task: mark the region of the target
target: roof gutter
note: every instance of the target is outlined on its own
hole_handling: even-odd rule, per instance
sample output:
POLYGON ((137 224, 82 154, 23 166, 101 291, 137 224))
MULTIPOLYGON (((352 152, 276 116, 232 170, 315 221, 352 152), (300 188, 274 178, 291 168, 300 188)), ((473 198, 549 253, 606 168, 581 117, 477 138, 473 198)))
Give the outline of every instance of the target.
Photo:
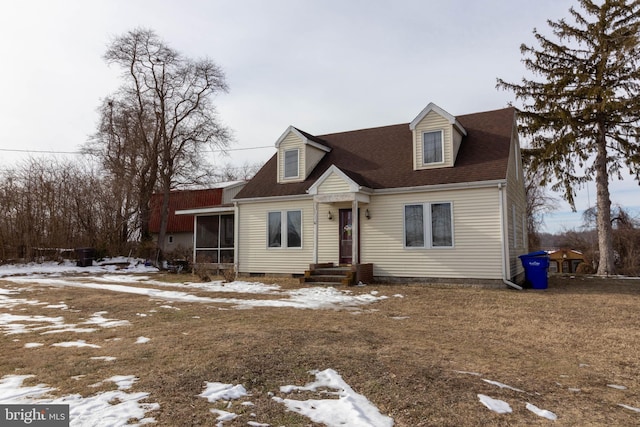
POLYGON ((500 234, 502 249, 502 276, 503 274, 502 280, 504 284, 518 290, 523 290, 522 287, 510 281, 508 277, 507 270, 507 260, 509 252, 505 232, 505 228, 504 199, 504 186, 506 185, 501 182, 498 184, 499 196, 500 218, 500 234))
POLYGON ((371 195, 384 194, 394 194, 420 192, 430 192, 448 190, 470 189, 483 188, 489 188, 506 184, 506 180, 502 179, 498 180, 481 181, 454 183, 407 187, 400 187, 380 189, 373 189, 371 195))

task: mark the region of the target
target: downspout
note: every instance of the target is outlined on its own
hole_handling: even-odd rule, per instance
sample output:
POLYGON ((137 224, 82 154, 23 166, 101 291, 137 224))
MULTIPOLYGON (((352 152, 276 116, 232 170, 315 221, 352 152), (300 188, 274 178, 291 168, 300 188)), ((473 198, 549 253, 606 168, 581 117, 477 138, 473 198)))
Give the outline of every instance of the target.
POLYGON ((507 269, 507 265, 506 261, 509 255, 508 246, 505 234, 506 224, 505 225, 504 204, 504 193, 503 189, 504 185, 503 183, 498 183, 499 196, 500 218, 500 237, 502 249, 502 280, 504 284, 518 290, 523 290, 522 287, 510 281, 508 276, 507 269))

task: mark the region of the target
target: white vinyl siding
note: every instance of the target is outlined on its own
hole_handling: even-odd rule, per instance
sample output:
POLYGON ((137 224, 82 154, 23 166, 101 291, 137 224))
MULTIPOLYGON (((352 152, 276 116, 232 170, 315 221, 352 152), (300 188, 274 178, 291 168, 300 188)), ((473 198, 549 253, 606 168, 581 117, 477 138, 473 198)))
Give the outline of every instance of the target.
POLYGON ((326 151, 313 147, 309 145, 305 145, 304 151, 302 155, 304 159, 305 169, 305 174, 304 178, 308 177, 315 167, 322 159, 326 153, 326 151))
POLYGON ((341 177, 334 173, 328 177, 324 181, 318 188, 318 194, 324 194, 345 193, 351 191, 349 183, 345 182, 341 177))
POLYGON ((529 252, 528 243, 528 238, 526 230, 526 223, 522 227, 520 218, 526 217, 526 197, 524 187, 523 171, 520 158, 519 140, 517 134, 514 132, 511 145, 507 173, 507 179, 505 213, 505 218, 510 224, 505 228, 508 235, 504 237, 508 245, 508 261, 509 267, 507 272, 511 278, 515 278, 519 274, 523 272, 523 268, 518 256, 525 253, 529 252), (508 208, 509 206, 512 212, 508 212, 508 208))
POLYGON ((375 276, 400 277, 501 279, 502 275, 502 251, 500 217, 497 186, 486 188, 390 195, 373 195, 367 207, 372 214, 371 219, 361 221, 361 263, 373 263, 375 276), (427 250, 420 250, 405 247, 405 232, 403 223, 404 207, 409 205, 439 204, 444 200, 451 203, 452 211, 453 247, 433 247, 427 250))
POLYGON ((517 220, 516 205, 512 203, 512 213, 511 228, 512 226, 513 247, 516 248, 518 247, 518 227, 519 225, 517 220))
MULTIPOLYGON (((271 202, 245 203, 239 203, 237 217, 239 234, 237 246, 238 272, 243 273, 274 273, 303 274, 313 260, 313 237, 314 233, 313 216, 313 203, 311 198, 303 200, 271 202), (301 241, 300 247, 288 249, 284 248, 276 249, 268 247, 268 219, 270 211, 280 213, 281 225, 286 223, 286 217, 282 220, 282 212, 295 211, 300 212, 301 231, 300 229, 301 241)), ((325 216, 324 221, 328 221, 325 216)), ((334 220, 332 224, 338 222, 334 220)))

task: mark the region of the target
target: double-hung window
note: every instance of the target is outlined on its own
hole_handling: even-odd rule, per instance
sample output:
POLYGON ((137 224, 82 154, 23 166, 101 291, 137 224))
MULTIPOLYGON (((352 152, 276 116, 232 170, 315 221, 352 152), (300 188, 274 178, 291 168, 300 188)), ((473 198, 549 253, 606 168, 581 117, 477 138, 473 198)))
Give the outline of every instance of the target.
POLYGON ((267 235, 269 248, 302 248, 302 216, 300 210, 291 210, 289 211, 277 211, 268 213, 268 228, 267 235))
POLYGON ((291 150, 286 150, 284 153, 284 178, 297 178, 299 175, 299 149, 293 149, 291 150))
POLYGON ((423 163, 424 165, 443 162, 443 132, 440 130, 436 131, 426 132, 423 133, 423 163))
POLYGON ((449 202, 441 202, 437 203, 431 203, 409 204, 404 206, 404 231, 405 247, 410 248, 430 248, 453 247, 453 227, 452 204, 449 202))

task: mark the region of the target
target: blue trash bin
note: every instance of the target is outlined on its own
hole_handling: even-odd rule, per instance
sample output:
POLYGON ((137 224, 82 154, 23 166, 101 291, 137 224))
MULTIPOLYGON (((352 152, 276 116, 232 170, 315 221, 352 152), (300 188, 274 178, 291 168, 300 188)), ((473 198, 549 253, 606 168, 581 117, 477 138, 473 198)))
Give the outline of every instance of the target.
POLYGON ((523 265, 525 272, 525 281, 531 284, 532 289, 546 289, 548 286, 548 281, 547 272, 549 265, 549 257, 546 251, 538 251, 519 256, 523 265))

